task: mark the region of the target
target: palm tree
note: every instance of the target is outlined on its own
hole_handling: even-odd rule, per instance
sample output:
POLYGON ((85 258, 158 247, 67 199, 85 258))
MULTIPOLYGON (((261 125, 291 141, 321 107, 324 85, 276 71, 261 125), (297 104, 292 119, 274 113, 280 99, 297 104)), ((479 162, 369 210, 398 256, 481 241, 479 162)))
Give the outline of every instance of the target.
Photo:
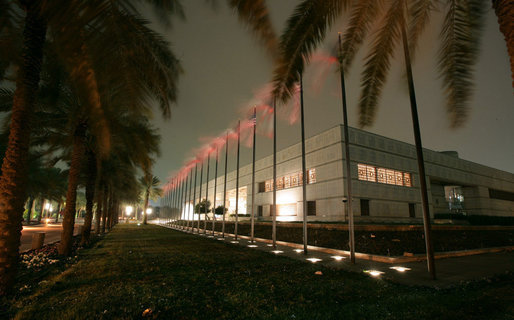
POLYGON ((514 26, 513 22, 514 20, 514 3, 509 0, 492 0, 493 7, 495 11, 497 17, 500 30, 503 34, 507 45, 507 49, 510 57, 510 64, 513 83, 512 84, 514 89, 514 26))
MULTIPOLYGON (((354 56, 373 26, 377 24, 377 31, 366 59, 361 81, 362 91, 359 103, 360 126, 371 125, 375 117, 378 101, 390 67, 390 62, 395 48, 400 45, 401 35, 400 28, 402 17, 403 0, 398 0, 385 2, 376 0, 351 1, 347 0, 312 1, 307 0, 300 3, 288 21, 286 29, 281 39, 282 56, 276 69, 274 79, 275 84, 274 95, 284 102, 292 95, 295 83, 312 53, 325 37, 327 30, 344 11, 350 11, 350 21, 343 38, 343 53, 345 69, 352 64, 354 56)), ((433 0, 414 0, 408 2, 409 21, 408 26, 408 37, 410 50, 413 54, 417 44, 434 11, 441 11, 445 13, 445 19, 441 31, 441 39, 438 60, 440 73, 443 80, 443 88, 446 95, 446 106, 452 128, 463 124, 466 119, 468 104, 472 91, 473 65, 477 62, 479 41, 485 12, 483 0, 449 0, 444 2, 433 0)), ((498 6, 507 11, 508 4, 498 2, 498 6)))
POLYGON ((162 195, 163 192, 161 188, 157 187, 160 185, 160 181, 158 177, 147 174, 140 178, 139 182, 143 188, 144 197, 143 214, 143 223, 147 225, 147 211, 149 199, 155 200, 162 195))

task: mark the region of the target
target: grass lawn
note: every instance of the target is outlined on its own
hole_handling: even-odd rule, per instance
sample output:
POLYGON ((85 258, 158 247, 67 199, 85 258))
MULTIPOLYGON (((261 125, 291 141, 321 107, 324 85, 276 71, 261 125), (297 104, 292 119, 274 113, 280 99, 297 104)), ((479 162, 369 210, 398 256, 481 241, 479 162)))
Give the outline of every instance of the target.
POLYGON ((402 286, 363 275, 328 269, 319 266, 240 247, 155 226, 141 226, 121 224, 92 248, 80 252, 79 261, 63 273, 48 276, 47 281, 28 294, 19 296, 11 302, 8 316, 18 319, 141 319, 147 307, 153 311, 146 318, 173 319, 458 319, 514 319, 514 276, 510 275, 443 290, 402 286), (324 275, 314 275, 320 269, 324 275))

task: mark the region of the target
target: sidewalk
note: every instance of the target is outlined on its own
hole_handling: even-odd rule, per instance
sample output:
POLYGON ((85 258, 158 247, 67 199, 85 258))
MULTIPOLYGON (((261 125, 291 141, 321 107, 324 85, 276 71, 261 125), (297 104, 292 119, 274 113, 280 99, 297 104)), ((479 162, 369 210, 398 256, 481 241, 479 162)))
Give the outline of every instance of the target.
MULTIPOLYGON (((308 255, 303 254, 303 246, 296 244, 277 241, 277 245, 274 249, 269 239, 257 239, 252 245, 248 236, 238 236, 238 241, 234 240, 234 235, 225 233, 225 239, 221 238, 221 233, 215 232, 215 238, 219 241, 246 247, 250 250, 259 250, 299 260, 323 265, 330 268, 343 269, 348 271, 360 273, 365 272, 374 277, 387 279, 400 284, 416 286, 425 286, 441 288, 454 286, 460 283, 478 280, 509 272, 514 272, 514 252, 509 250, 493 253, 488 253, 444 258, 435 260, 436 280, 432 279, 427 267, 426 261, 417 261, 398 264, 375 261, 359 258, 359 254, 356 254, 356 264, 351 264, 348 252, 337 250, 340 254, 322 252, 332 250, 319 250, 325 248, 308 247, 308 255)), ((207 230, 207 235, 202 234, 198 236, 212 238, 212 231, 207 230)), ((167 226, 160 226, 187 233, 192 232, 167 226)))

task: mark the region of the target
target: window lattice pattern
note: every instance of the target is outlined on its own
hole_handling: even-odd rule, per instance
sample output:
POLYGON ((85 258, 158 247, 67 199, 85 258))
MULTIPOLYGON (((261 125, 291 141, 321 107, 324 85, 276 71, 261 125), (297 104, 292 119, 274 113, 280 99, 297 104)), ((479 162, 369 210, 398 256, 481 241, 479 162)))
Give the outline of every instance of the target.
POLYGON ((381 183, 401 186, 412 187, 412 178, 410 173, 403 172, 395 170, 383 168, 377 168, 377 167, 364 164, 358 164, 358 179, 363 181, 376 182, 381 183))
MULTIPOLYGON (((298 172, 300 173, 295 173, 291 175, 281 177, 277 177, 277 190, 287 189, 303 185, 303 176, 302 172, 298 172)), ((316 174, 316 169, 315 168, 307 170, 308 175, 307 176, 307 184, 316 183, 317 179, 316 174)), ((268 192, 273 191, 273 179, 265 180, 264 184, 265 188, 264 187, 264 192, 268 192)))

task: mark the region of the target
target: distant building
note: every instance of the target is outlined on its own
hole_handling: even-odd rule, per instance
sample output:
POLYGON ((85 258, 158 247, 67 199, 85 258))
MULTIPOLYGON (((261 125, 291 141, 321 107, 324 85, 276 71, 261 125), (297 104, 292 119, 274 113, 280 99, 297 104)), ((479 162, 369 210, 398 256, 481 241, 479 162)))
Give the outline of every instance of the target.
MULTIPOLYGON (((350 150, 353 199, 353 211, 356 221, 389 221, 416 222, 422 219, 421 201, 415 147, 409 144, 350 127, 350 150)), ((440 152, 424 149, 429 195, 430 214, 457 212, 471 215, 514 216, 514 174, 460 159, 455 151, 440 152)), ((306 140, 307 192, 307 212, 309 221, 345 221, 348 217, 342 200, 345 195, 346 174, 343 170, 344 156, 342 126, 336 126, 306 140)), ((301 145, 298 143, 277 152, 277 221, 301 221, 303 213, 301 155, 301 145)), ((255 216, 260 220, 270 220, 273 184, 273 154, 256 161, 255 189, 255 216)), ((251 214, 251 182, 252 164, 240 167, 239 214, 251 214)), ((227 199, 228 217, 235 212, 235 202, 236 171, 227 174, 227 199)), ((216 207, 222 204, 224 176, 220 174, 217 181, 216 207)), ((214 204, 214 178, 209 183, 209 200, 214 204)), ((183 211, 183 218, 187 217, 191 206, 186 204, 183 211)), ((202 198, 205 198, 205 182, 202 188, 202 198)), ((196 186, 196 196, 198 200, 200 187, 196 186)))

